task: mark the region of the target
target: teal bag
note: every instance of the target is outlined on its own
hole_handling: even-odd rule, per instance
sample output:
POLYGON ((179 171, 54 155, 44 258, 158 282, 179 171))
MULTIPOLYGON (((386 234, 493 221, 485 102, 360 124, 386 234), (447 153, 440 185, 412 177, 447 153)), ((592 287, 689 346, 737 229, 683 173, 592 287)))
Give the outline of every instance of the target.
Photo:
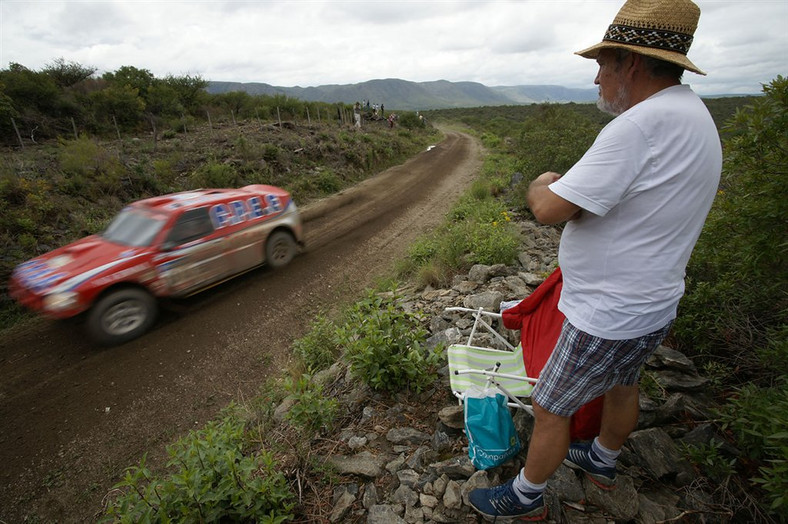
POLYGON ((514 457, 520 451, 520 443, 507 402, 507 397, 491 388, 481 388, 477 386, 471 386, 465 393, 464 407, 465 429, 469 444, 468 451, 470 460, 476 469, 481 470, 489 469, 500 465, 514 457))

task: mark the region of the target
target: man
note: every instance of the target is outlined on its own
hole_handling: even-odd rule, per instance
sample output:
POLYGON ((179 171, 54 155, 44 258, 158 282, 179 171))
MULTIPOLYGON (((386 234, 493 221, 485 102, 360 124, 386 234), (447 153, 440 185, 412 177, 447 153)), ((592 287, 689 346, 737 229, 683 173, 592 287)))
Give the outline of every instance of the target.
POLYGON ((519 475, 502 486, 472 491, 469 496, 472 507, 488 518, 546 516, 543 493, 548 479, 562 462, 585 473, 590 480, 607 489, 614 489, 617 455, 638 420, 638 382, 640 368, 668 333, 684 290, 684 271, 713 200, 721 174, 722 153, 717 129, 704 104, 681 80, 684 69, 703 74, 686 56, 701 13, 690 0, 627 0, 600 43, 576 54, 598 61, 599 108, 618 116, 601 131, 591 148, 564 176, 547 171, 529 185, 528 204, 538 221, 549 225, 566 221, 558 253, 564 281, 559 307, 566 317, 562 333, 532 395, 535 423, 524 468, 519 475), (592 443, 569 443, 570 416, 584 404, 601 395, 605 395, 600 434, 592 443))

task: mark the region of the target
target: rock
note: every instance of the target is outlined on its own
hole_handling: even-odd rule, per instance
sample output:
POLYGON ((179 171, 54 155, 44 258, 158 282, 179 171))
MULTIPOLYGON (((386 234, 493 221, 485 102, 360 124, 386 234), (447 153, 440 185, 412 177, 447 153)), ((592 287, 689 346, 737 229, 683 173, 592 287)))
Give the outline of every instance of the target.
POLYGON ((665 367, 672 368, 685 373, 696 375, 697 370, 693 362, 682 353, 661 344, 648 360, 646 364, 652 367, 661 368, 665 367))
POLYGON ((538 274, 533 273, 529 272, 522 272, 518 274, 520 279, 524 281, 528 285, 534 287, 538 287, 545 279, 544 277, 538 274))
POLYGON ((631 520, 638 514, 639 508, 639 499, 632 478, 626 475, 618 474, 615 489, 609 490, 604 490, 598 487, 584 476, 583 483, 588 502, 603 509, 615 519, 625 521, 631 520))
POLYGON ((446 475, 452 480, 467 479, 473 475, 476 471, 467 454, 460 456, 456 456, 441 462, 430 464, 429 468, 435 472, 437 476, 446 475))
POLYGON ((692 475, 692 469, 690 465, 679 453, 674 442, 662 428, 650 428, 645 430, 637 431, 631 434, 626 445, 634 453, 636 465, 644 468, 655 479, 661 479, 665 477, 673 477, 682 472, 692 475))
POLYGON ((702 420, 710 418, 712 415, 710 406, 700 400, 699 396, 694 396, 683 393, 674 393, 668 397, 664 404, 657 409, 655 413, 657 423, 662 424, 678 420, 685 420, 688 416, 696 420, 702 420))
POLYGON ((400 505, 376 505, 371 507, 368 513, 367 524, 408 524, 401 516, 404 512, 404 507, 400 505))
POLYGON ((452 445, 452 438, 445 432, 437 429, 433 434, 431 441, 431 446, 433 450, 437 453, 442 453, 446 452, 450 450, 452 445))
POLYGON ((480 284, 487 282, 491 276, 491 270, 490 266, 478 264, 471 267, 468 275, 468 279, 473 282, 480 284))
POLYGON ((681 514, 681 510, 677 508, 680 498, 668 490, 664 489, 657 492, 642 492, 638 493, 639 503, 639 511, 637 516, 635 522, 639 524, 655 524, 669 520, 674 518, 681 514))
POLYGON ((415 506, 419 501, 419 495, 411 487, 401 484, 395 491, 392 497, 392 501, 398 503, 402 503, 406 508, 411 506, 415 506))
POLYGON ((479 283, 469 280, 464 280, 454 285, 453 285, 452 289, 463 295, 469 294, 475 291, 479 287, 479 283))
POLYGON ((334 506, 329 519, 331 523, 342 521, 349 511, 356 499, 355 495, 351 491, 347 486, 342 486, 335 489, 334 506))
POLYGON ((424 507, 434 508, 438 505, 439 501, 435 496, 422 493, 419 497, 420 504, 424 507))
POLYGON ((395 427, 388 431, 386 437, 388 441, 394 444, 398 444, 415 445, 430 441, 431 436, 424 432, 408 427, 395 427))
POLYGON ((369 478, 377 478, 382 474, 383 470, 384 459, 368 451, 364 451, 353 456, 337 455, 332 455, 326 459, 337 469, 340 474, 354 474, 369 478))
POLYGON ((378 498, 377 489, 374 482, 370 482, 365 485, 364 492, 362 496, 362 506, 368 510, 378 502, 378 498))
POLYGON ((274 420, 280 423, 284 421, 287 414, 291 408, 295 405, 297 401, 295 397, 291 395, 285 397, 282 402, 278 405, 274 411, 274 420))
POLYGON ((719 434, 711 423, 703 423, 694 428, 678 439, 684 444, 698 448, 706 446, 714 446, 718 447, 726 454, 736 457, 741 456, 741 451, 729 443, 719 434))
POLYGON ((447 485, 442 500, 445 508, 450 509, 459 509, 462 505, 462 496, 460 486, 456 481, 450 480, 447 485))
POLYGON ((530 295, 531 291, 524 280, 518 276, 510 276, 506 277, 504 281, 506 286, 511 293, 512 297, 520 299, 524 298, 529 295, 530 295))
POLYGON ((708 383, 708 379, 695 375, 690 375, 678 371, 665 369, 667 370, 656 370, 652 372, 655 379, 660 386, 667 390, 698 391, 708 383))
POLYGON ((418 483, 419 479, 419 474, 415 471, 411 469, 396 472, 400 484, 409 487, 414 487, 418 483))
POLYGON ((581 501, 586 497, 581 483, 576 474, 573 470, 562 464, 550 478, 548 481, 548 485, 555 493, 559 494, 562 500, 573 502, 581 501))
POLYGON ((439 420, 449 428, 460 429, 464 429, 464 409, 462 405, 451 405, 453 406, 448 406, 441 409, 438 414, 439 420))
POLYGON ((482 308, 486 311, 497 312, 500 304, 503 299, 503 294, 496 291, 487 291, 477 294, 467 296, 463 301, 463 306, 467 308, 474 309, 482 308))

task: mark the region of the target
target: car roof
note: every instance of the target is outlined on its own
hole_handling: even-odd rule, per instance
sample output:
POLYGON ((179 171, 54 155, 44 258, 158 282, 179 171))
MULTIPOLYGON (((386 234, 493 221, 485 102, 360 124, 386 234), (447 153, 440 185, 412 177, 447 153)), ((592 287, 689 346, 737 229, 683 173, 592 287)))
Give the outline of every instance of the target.
POLYGON ((230 201, 247 199, 253 196, 269 193, 273 193, 284 196, 287 192, 277 187, 264 185, 253 185, 237 189, 201 189, 179 192, 140 200, 130 204, 135 207, 143 207, 150 210, 169 214, 178 211, 230 201))

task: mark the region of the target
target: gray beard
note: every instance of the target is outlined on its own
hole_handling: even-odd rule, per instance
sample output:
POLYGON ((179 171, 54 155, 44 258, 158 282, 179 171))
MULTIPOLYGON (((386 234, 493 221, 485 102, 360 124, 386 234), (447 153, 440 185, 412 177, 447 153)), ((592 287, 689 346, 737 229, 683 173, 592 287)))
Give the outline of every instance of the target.
POLYGON ((619 115, 628 109, 626 106, 626 101, 629 96, 629 88, 625 86, 622 86, 614 99, 610 101, 603 99, 601 95, 597 101, 597 107, 602 111, 615 116, 619 115))

